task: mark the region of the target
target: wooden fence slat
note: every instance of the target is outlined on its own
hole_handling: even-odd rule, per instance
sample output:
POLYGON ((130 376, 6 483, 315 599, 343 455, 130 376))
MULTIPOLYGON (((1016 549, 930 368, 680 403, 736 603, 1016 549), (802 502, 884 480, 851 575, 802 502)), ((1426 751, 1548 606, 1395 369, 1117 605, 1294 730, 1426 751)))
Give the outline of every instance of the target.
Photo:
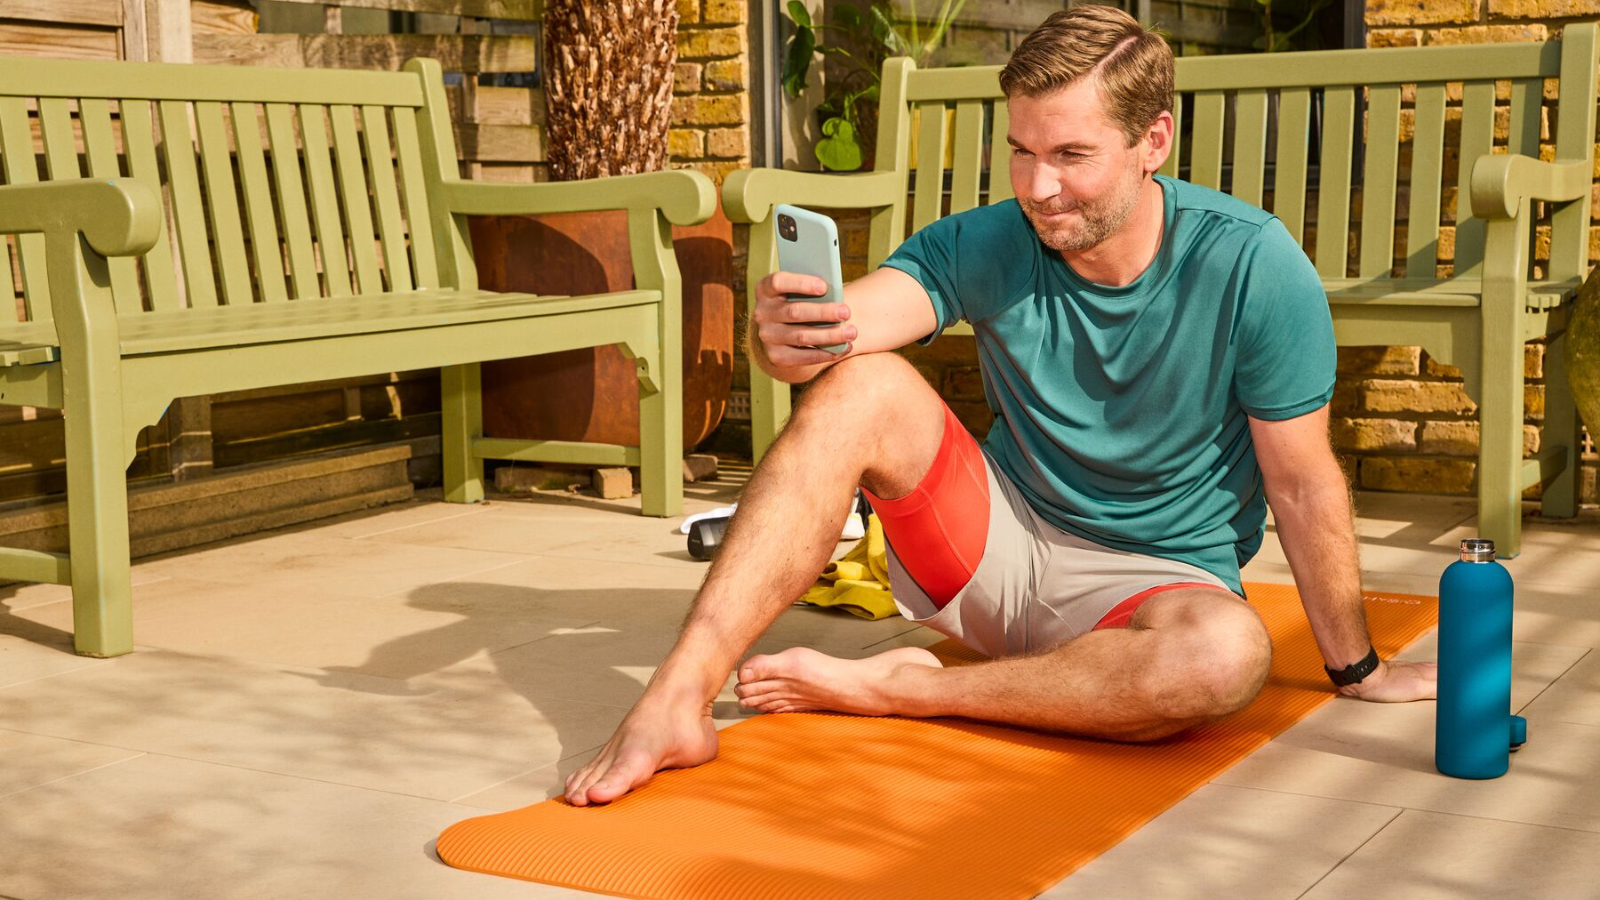
POLYGON ((0 7, 0 17, 17 20, 35 21, 56 24, 71 24, 120 28, 124 24, 122 0, 6 0, 0 7))
POLYGON ((252 279, 244 242, 243 223, 239 209, 230 148, 221 103, 195 103, 196 122, 200 141, 200 152, 205 198, 220 277, 223 303, 230 306, 241 306, 253 302, 252 279))
POLYGON ((392 35, 194 34, 194 62, 206 64, 399 71, 410 58, 423 57, 438 59, 444 71, 467 73, 529 72, 537 69, 537 39, 530 35, 392 35))
POLYGON ((1414 128, 1407 222, 1407 258, 1405 276, 1435 278, 1440 228, 1445 114, 1448 87, 1442 83, 1417 85, 1416 91, 1414 128))
MULTIPOLYGON (((543 12, 544 0, 339 0, 338 6, 469 17, 532 21, 540 20, 543 12)), ((284 0, 293 3, 317 5, 324 5, 328 0, 284 0)))
POLYGON ((261 123, 255 103, 233 103, 230 108, 239 172, 245 204, 245 214, 250 230, 250 242, 255 262, 261 300, 265 302, 278 302, 288 300, 283 262, 283 252, 276 222, 276 216, 261 143, 261 123))
POLYGON ((189 105, 180 101, 161 101, 159 107, 164 152, 170 184, 171 202, 189 307, 216 306, 218 301, 193 138, 191 129, 189 105))
POLYGON ((357 291, 362 294, 381 293, 383 288, 376 252, 376 235, 373 224, 366 178, 363 168, 359 136, 356 128, 354 107, 346 105, 336 105, 328 108, 333 137, 335 161, 339 180, 339 192, 347 221, 350 249, 355 262, 357 291))
POLYGON ((1273 197, 1273 211, 1296 241, 1303 243, 1308 159, 1311 90, 1304 88, 1291 88, 1280 92, 1273 197))
POLYGON ((1374 277, 1388 274, 1394 266, 1394 237, 1397 184, 1401 93, 1399 85, 1370 86, 1367 114, 1366 151, 1362 190, 1363 194, 1361 240, 1358 274, 1362 277, 1374 277))
POLYGON ((332 168, 325 116, 325 107, 318 105, 301 105, 300 118, 306 173, 327 297, 349 296, 352 290, 345 235, 339 213, 339 195, 332 168))

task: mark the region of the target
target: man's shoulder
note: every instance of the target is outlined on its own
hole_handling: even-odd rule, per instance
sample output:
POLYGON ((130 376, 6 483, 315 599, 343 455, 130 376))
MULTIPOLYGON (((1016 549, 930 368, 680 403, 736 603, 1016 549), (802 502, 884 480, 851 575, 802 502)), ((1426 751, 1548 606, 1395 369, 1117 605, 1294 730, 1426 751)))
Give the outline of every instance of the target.
POLYGON ((996 203, 980 206, 944 217, 927 227, 943 227, 957 230, 964 236, 993 235, 1011 235, 1032 232, 1015 198, 996 203))
POLYGON ((1181 217, 1187 214, 1195 214, 1216 220, 1221 224, 1249 230, 1260 230, 1276 219, 1271 213, 1217 190, 1183 181, 1163 178, 1173 192, 1175 214, 1181 217))

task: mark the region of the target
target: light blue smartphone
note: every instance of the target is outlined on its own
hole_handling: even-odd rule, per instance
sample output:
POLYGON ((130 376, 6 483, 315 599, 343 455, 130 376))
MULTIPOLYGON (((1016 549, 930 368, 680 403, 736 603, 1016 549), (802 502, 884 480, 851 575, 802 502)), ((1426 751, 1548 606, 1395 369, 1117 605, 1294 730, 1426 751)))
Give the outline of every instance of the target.
MULTIPOLYGON (((815 276, 824 280, 829 287, 823 296, 790 295, 789 300, 825 303, 843 303, 843 287, 836 225, 830 217, 787 204, 780 204, 772 211, 777 220, 779 270, 815 276)), ((843 354, 850 344, 832 344, 816 348, 835 354, 843 354)), ((842 324, 837 322, 806 323, 813 327, 826 328, 842 324)))

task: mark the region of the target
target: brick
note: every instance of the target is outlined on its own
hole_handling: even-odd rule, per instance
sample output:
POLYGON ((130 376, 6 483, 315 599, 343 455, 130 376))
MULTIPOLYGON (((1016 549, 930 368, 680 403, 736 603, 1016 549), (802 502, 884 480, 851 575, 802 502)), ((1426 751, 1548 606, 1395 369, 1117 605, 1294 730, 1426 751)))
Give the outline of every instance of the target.
POLYGON ((952 400, 983 400, 984 396, 980 371, 978 367, 953 367, 945 370, 941 395, 952 400))
POLYGON ((676 125, 737 125, 747 122, 746 103, 746 94, 713 96, 699 95, 675 97, 672 106, 672 122, 676 125))
POLYGON ((1473 492, 1473 478, 1476 463, 1467 459, 1392 458, 1370 457, 1362 460, 1359 468, 1361 488, 1376 490, 1456 494, 1467 494, 1473 492))
POLYGON ((1422 374, 1429 377, 1462 380, 1463 374, 1458 367, 1440 362, 1424 352, 1422 374))
POLYGON ((697 159, 705 156, 705 133, 697 130, 673 128, 668 131, 668 152, 671 157, 682 159, 697 159))
POLYGON ((1421 45, 1423 33, 1419 29, 1409 28, 1398 28, 1394 29, 1372 29, 1367 32, 1367 46, 1371 48, 1400 47, 1412 47, 1421 45))
POLYGON ((1330 413, 1336 415, 1348 415, 1358 411, 1359 403, 1359 391, 1356 385, 1348 382, 1336 382, 1334 393, 1330 403, 1330 413))
POLYGON ((1540 19, 1591 16, 1600 15, 1600 4, 1592 0, 1488 0, 1488 13, 1491 18, 1536 18, 1540 19))
POLYGON ((701 21, 701 0, 677 0, 676 4, 680 19, 680 26, 693 24, 701 21))
POLYGON ((1580 498, 1582 502, 1588 504, 1600 503, 1600 471, 1593 465, 1585 465, 1582 469, 1581 476, 1580 498))
POLYGON ((633 482, 631 470, 626 467, 604 467, 594 469, 592 475, 592 487, 602 499, 624 499, 633 495, 633 482))
POLYGON ((868 253, 870 244, 870 229, 859 223, 840 223, 841 249, 841 255, 848 258, 864 260, 868 253))
POLYGON ((713 28, 701 29, 679 30, 678 47, 680 58, 724 58, 737 56, 745 51, 745 36, 743 28, 713 28))
POLYGON ((1393 419, 1364 419, 1336 418, 1331 421, 1332 442, 1336 451, 1361 452, 1394 451, 1408 451, 1417 449, 1417 423, 1393 419))
POLYGON ((689 482, 700 482, 715 479, 719 468, 719 461, 715 455, 691 453, 685 455, 683 462, 684 479, 689 482))
POLYGON ((1366 0, 1365 21, 1368 26, 1439 24, 1464 24, 1478 21, 1480 0, 1366 0))
POLYGON ((679 94, 694 93, 700 90, 702 82, 703 64, 694 62, 685 62, 675 64, 673 92, 679 94))
POLYGON ((1362 408, 1372 412, 1448 413, 1465 414, 1474 412, 1477 408, 1460 383, 1376 379, 1366 383, 1361 390, 1362 408))
POLYGON ((1546 344, 1542 341, 1525 344, 1524 369, 1524 378, 1543 378, 1544 367, 1543 366, 1546 349, 1546 344))
POLYGON ((748 0, 703 0, 702 21, 708 24, 728 24, 741 25, 746 22, 746 12, 748 5, 748 0))
POLYGON ((708 156, 716 158, 728 158, 743 159, 749 156, 750 148, 748 130, 743 128, 718 128, 710 130, 707 134, 706 148, 708 156))
POLYGON ((1480 25, 1461 28, 1442 28, 1425 32, 1425 44, 1430 45, 1451 45, 1524 42, 1541 42, 1549 40, 1549 28, 1543 23, 1480 25))
POLYGON ((1529 421, 1542 422, 1545 415, 1545 389, 1543 385, 1530 385, 1524 385, 1524 411, 1525 419, 1529 421))
POLYGON ((948 404, 959 420, 970 433, 980 437, 988 432, 994 421, 994 415, 984 402, 956 401, 948 404))
POLYGON ((740 59, 714 60, 706 64, 705 75, 705 85, 707 90, 726 91, 739 91, 747 88, 747 78, 744 60, 740 59))
POLYGON ((1341 375, 1415 375, 1420 372, 1421 347, 1338 347, 1337 373, 1341 375))

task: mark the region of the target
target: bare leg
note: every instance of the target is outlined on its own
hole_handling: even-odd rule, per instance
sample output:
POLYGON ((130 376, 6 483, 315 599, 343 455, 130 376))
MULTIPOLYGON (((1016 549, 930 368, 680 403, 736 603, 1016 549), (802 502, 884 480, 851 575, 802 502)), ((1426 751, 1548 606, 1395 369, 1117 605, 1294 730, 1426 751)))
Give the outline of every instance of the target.
POLYGON ((802 648, 751 658, 741 669, 738 693, 744 706, 771 711, 823 709, 871 715, 958 716, 1078 735, 1128 741, 1154 740, 1234 712, 1248 703, 1265 683, 1272 646, 1258 615, 1240 599, 1216 588, 1176 589, 1151 598, 1138 609, 1129 628, 1093 631, 1048 652, 963 667, 941 668, 925 650, 926 661, 896 650, 867 660, 839 660, 802 648))
POLYGON ((909 364, 893 354, 872 354, 845 360, 824 373, 807 390, 792 419, 755 472, 675 646, 621 726, 595 759, 567 779, 567 799, 576 805, 609 802, 645 782, 660 768, 696 766, 716 756, 716 737, 709 715, 709 704, 750 644, 814 581, 835 548, 852 493, 862 483, 883 498, 905 496, 931 467, 943 435, 944 409, 941 400, 909 364))

